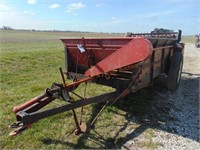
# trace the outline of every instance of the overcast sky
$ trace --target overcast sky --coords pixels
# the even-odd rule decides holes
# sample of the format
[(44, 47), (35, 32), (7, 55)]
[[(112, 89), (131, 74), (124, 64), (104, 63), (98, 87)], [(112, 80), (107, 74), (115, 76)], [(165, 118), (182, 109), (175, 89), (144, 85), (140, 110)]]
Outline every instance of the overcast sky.
[(99, 32), (147, 32), (151, 31), (155, 28), (166, 28), (176, 30), (181, 29), (185, 35), (192, 35), (200, 33), (200, 0), (0, 0), (1, 26), (9, 26), (16, 29), (28, 29), (51, 30), (55, 29), (60, 30), (86, 31)]

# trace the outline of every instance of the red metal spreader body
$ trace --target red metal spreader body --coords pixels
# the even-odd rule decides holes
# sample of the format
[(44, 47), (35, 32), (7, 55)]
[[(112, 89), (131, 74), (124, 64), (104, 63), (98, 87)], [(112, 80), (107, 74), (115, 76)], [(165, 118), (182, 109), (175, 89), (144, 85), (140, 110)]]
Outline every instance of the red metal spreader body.
[[(72, 79), (76, 78), (81, 79), (85, 77), (94, 77), (93, 81), (99, 84), (111, 86), (119, 90), (126, 88), (133, 79), (134, 75), (136, 75), (138, 69), (140, 72), (135, 80), (135, 83), (131, 85), (130, 91), (136, 91), (141, 88), (147, 86), (158, 76), (163, 73), (167, 74), (169, 69), (170, 59), (172, 58), (174, 50), (178, 50), (182, 51), (183, 45), (179, 44), (179, 46), (176, 45), (178, 40), (178, 33), (168, 33), (156, 34), (130, 34), (129, 37), (115, 38), (62, 38), (61, 41), (63, 42), (65, 50), (65, 60), (66, 68), (68, 76)], [(140, 66), (143, 64), (143, 67)]]
[[(103, 38), (105, 39), (99, 38), (95, 38), (65, 39), (61, 39), (64, 44), (65, 48), (67, 52), (67, 60), (69, 65), (68, 68), (69, 71), (75, 72), (77, 70), (74, 70), (77, 65), (78, 69), (77, 71), (81, 73), (84, 72), (86, 73), (83, 73), (87, 76), (92, 77), (112, 71), (132, 64), (137, 63), (149, 57), (153, 48), (151, 43), (147, 40), (145, 38), (139, 37), (140, 38), (135, 37), (133, 38)], [(80, 51), (77, 45), (80, 45), (86, 50), (83, 52)]]
[[(9, 126), (12, 128), (18, 128), (9, 135), (17, 135), (27, 128), (31, 127), (31, 125), (41, 119), (67, 111), (72, 110), (76, 126), (75, 135), (85, 132), (87, 129), (86, 124), (82, 120), (82, 112), (80, 121), (78, 121), (77, 116), (74, 109), (81, 107), (81, 113), (84, 106), (92, 103), (115, 102), (119, 99), (127, 95), (131, 92), (135, 92), (140, 89), (152, 84), (154, 79), (163, 74), (167, 79), (167, 83), (166, 85), (169, 90), (174, 90), (178, 87), (180, 80), (183, 62), (183, 54), (184, 44), (180, 43), (181, 37), (181, 31), (177, 32), (164, 32), (172, 30), (161, 30), (157, 29), (149, 34), (134, 34), (130, 33), (125, 36), (127, 37), (111, 38), (61, 38), (61, 40), (64, 45), (66, 72), (62, 72), (62, 68), (59, 68), (63, 83), (53, 83), (51, 88), (46, 89), (44, 93), (20, 105), (13, 108), (13, 112), (15, 113), (17, 121)], [(86, 83), (85, 86), (84, 95), (80, 95), (74, 92), (79, 84), (88, 82), (88, 81), (112, 87), (116, 89), (116, 91), (89, 98), (86, 98)], [(40, 111), (39, 110), (56, 99), (60, 99), (66, 101), (64, 105), (49, 109)], [(67, 79), (73, 79), (72, 83), (68, 84), (64, 81)], [(79, 97), (79, 101), (74, 101), (73, 96)], [(91, 124), (94, 124), (96, 117), (95, 117)]]

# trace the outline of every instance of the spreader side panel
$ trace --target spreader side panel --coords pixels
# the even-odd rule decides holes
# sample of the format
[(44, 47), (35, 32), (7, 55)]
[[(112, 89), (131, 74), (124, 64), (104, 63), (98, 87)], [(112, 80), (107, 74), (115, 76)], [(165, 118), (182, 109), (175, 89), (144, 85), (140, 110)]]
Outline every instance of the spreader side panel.
[(133, 39), (128, 43), (110, 55), (106, 58), (101, 61), (94, 66), (89, 69), (85, 72), (85, 75), (91, 77), (106, 73), (111, 71), (114, 70), (137, 63), (146, 59), (151, 55), (151, 52), (153, 48), (152, 45), (147, 39), (143, 38), (137, 38)]

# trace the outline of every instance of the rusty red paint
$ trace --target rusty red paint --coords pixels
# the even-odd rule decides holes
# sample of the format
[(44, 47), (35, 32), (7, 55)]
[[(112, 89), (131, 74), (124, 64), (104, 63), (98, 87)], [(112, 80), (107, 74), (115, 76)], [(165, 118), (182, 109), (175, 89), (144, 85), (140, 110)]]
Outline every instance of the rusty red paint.
[(106, 58), (101, 61), (91, 68), (86, 71), (85, 74), (87, 76), (93, 77), (110, 71), (117, 69), (142, 61), (146, 59), (150, 56), (151, 52), (153, 49), (152, 44), (147, 40), (143, 38), (134, 38), (128, 43), (124, 46), (119, 49), (110, 55)]
[[(63, 41), (64, 46), (67, 50), (68, 57), (73, 65), (79, 64), (78, 65), (88, 69), (93, 66), (95, 65), (102, 60), (110, 55), (114, 52), (122, 47), (132, 40), (134, 38), (129, 37), (127, 38), (69, 38), (61, 39), (62, 43)], [(86, 51), (87, 52), (81, 53), (77, 47), (77, 44), (82, 44)]]
[(47, 94), (45, 93), (43, 94), (42, 94), (33, 98), (25, 103), (21, 105), (17, 106), (16, 105), (13, 109), (13, 112), (16, 113), (26, 108), (39, 101), (47, 96)]

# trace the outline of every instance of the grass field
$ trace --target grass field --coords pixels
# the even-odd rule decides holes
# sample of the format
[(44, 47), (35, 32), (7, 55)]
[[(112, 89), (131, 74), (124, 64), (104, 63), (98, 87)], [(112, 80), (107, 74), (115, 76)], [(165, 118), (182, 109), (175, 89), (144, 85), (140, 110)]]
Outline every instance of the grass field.
[(182, 36), (182, 42), (185, 43), (195, 43), (196, 41), (196, 37), (194, 36)]
[[(11, 130), (7, 127), (16, 120), (12, 110), (13, 106), (20, 104), (42, 93), (47, 88), (51, 86), (52, 82), (61, 82), (61, 78), (58, 69), (59, 65), (64, 68), (63, 46), (59, 39), (61, 37), (80, 37), (84, 36), (88, 37), (117, 36), (122, 36), (119, 34), (93, 33), (69, 32), (41, 32), (19, 31), (12, 30), (10, 31), (6, 31), (0, 30), (0, 111), (0, 140), (1, 148), (6, 149), (63, 149), (86, 148), (121, 148), (122, 144), (125, 142), (127, 135), (123, 130), (128, 122), (127, 118), (129, 113), (120, 109), (115, 106), (107, 107), (100, 117), (99, 117), (94, 130), (89, 130), (87, 134), (76, 136), (71, 133), (75, 127), (71, 111), (41, 120), (35, 124), (29, 129), (19, 136), (15, 137), (9, 137), (8, 135)], [(113, 90), (111, 88), (90, 84), (88, 88), (87, 96), (93, 96)], [(86, 122), (90, 122), (92, 118), (100, 108), (101, 105), (94, 104), (84, 108), (84, 119)], [(195, 38), (191, 37), (184, 37), (183, 42), (191, 42), (195, 41)], [(83, 94), (83, 86), (80, 86), (76, 91)], [(132, 129), (136, 128), (139, 124), (132, 124)], [(148, 145), (150, 144), (151, 140), (144, 143)], [(132, 106), (125, 106), (131, 110)], [(153, 136), (151, 131), (149, 135)], [(154, 143), (155, 148), (156, 143)]]
[[(87, 36), (91, 37), (96, 36), (117, 36), (115, 35), (98, 33), (91, 33), (47, 32), (39, 32), (17, 31), (13, 30), (11, 31), (1, 31), (1, 59), (0, 63), (1, 71), (1, 86), (0, 97), (1, 95), (0, 104), (0, 117), (1, 121), (0, 123), (1, 147), (7, 149), (15, 148), (26, 149), (37, 149), (41, 148), (48, 149), (53, 148), (57, 149), (72, 148), (100, 147), (103, 146), (94, 140), (87, 140), (88, 136), (75, 136), (70, 134), (75, 127), (71, 111), (45, 119), (34, 124), (32, 128), (26, 131), (21, 135), (13, 138), (8, 136), (8, 135), (11, 130), (7, 126), (16, 120), (12, 111), (13, 106), (20, 104), (40, 94), (54, 82), (61, 82), (61, 78), (58, 69), (59, 65), (64, 68), (63, 46), (59, 39), (61, 37), (67, 36), (74, 37), (78, 37)], [(107, 108), (99, 121), (100, 130), (112, 124), (110, 120), (112, 117), (110, 110), (111, 108)], [(88, 88), (88, 96), (97, 95), (113, 89), (91, 84)], [(84, 120), (89, 121), (94, 113), (94, 112), (98, 110), (99, 105), (93, 105), (91, 106), (86, 106), (85, 111)], [(79, 93), (83, 93), (83, 88), (81, 85), (77, 90)], [(107, 138), (111, 138), (111, 135), (101, 132)], [(105, 119), (109, 121), (106, 123), (100, 121)]]

